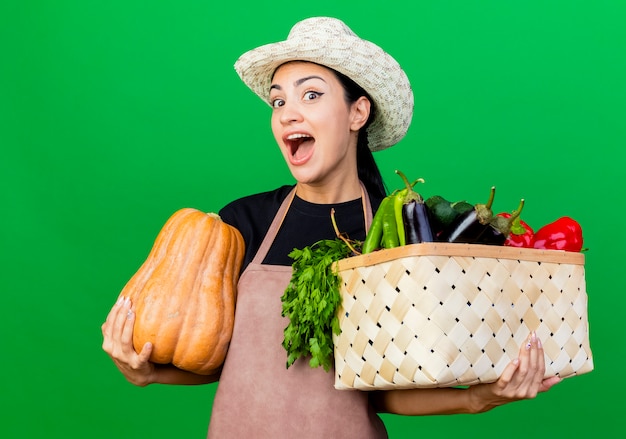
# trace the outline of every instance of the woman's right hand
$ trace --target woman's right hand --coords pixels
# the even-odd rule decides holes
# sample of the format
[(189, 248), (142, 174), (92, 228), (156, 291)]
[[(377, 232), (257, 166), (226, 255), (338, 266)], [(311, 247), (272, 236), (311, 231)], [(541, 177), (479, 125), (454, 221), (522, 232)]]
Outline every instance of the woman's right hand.
[(129, 299), (121, 297), (112, 308), (102, 326), (103, 341), (102, 348), (112, 359), (115, 364), (128, 381), (137, 386), (145, 386), (156, 381), (156, 369), (154, 364), (149, 360), (153, 345), (149, 342), (144, 345), (138, 354), (135, 350), (133, 344), (133, 332), (135, 320), (135, 314)]

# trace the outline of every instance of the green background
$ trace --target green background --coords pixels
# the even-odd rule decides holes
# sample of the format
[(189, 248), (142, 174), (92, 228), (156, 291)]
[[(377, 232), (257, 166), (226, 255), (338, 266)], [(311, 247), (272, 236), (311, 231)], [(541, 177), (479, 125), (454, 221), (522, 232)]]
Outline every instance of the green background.
[(202, 438), (206, 432), (215, 385), (193, 387), (163, 386), (135, 387), (127, 383), (101, 348), (100, 326), (122, 287), (146, 256), (160, 227), (174, 210), (189, 206), (213, 212), (236, 197), (277, 187), (292, 180), (271, 136), (268, 107), (242, 84), (231, 66), (242, 52), (261, 44), (285, 38), (292, 24), (307, 16), (330, 15), (343, 19), (356, 33), (381, 45), (403, 65), (414, 87), (416, 106), (412, 127), (400, 145), (375, 155), (390, 188), (401, 185), (393, 170), (400, 167), (410, 178), (424, 177), (421, 193), (484, 203), (492, 184), (498, 187), (495, 210), (513, 210), (523, 196), (525, 220), (537, 227), (566, 214), (578, 219), (585, 232), (591, 342), (596, 368), (592, 373), (567, 380), (537, 399), (505, 406), (483, 415), (416, 418), (385, 416), (391, 437), (523, 438), (608, 437), (624, 425), (624, 308), (623, 266), (624, 174), (626, 135), (626, 8), (621, 0), (368, 1), (258, 2), (75, 0), (5, 0), (0, 7), (0, 239), (2, 364), (0, 437), (97, 438)]

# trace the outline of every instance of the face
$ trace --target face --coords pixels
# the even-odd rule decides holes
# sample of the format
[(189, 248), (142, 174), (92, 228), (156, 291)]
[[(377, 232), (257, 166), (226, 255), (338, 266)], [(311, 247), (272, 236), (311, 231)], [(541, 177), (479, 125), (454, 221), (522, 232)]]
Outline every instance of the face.
[(317, 186), (327, 184), (342, 184), (357, 176), (356, 158), (356, 146), (358, 131), (366, 122), (369, 111), (369, 100), (362, 98), (351, 104), (346, 102), (343, 87), (332, 70), (316, 64), (303, 62), (292, 62), (283, 65), (276, 70), (270, 90), (270, 101), (273, 107), (271, 122), (273, 133), (292, 174), (299, 183)]

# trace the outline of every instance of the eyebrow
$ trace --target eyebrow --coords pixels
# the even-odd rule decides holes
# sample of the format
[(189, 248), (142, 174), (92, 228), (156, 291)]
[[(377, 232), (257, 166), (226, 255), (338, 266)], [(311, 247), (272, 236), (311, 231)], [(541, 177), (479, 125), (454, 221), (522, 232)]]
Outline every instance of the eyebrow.
[[(304, 83), (305, 82), (312, 79), (319, 79), (325, 82), (326, 82), (323, 78), (317, 75), (311, 75), (299, 79), (294, 82), (294, 86), (297, 87)], [(270, 91), (273, 89), (282, 90), (281, 86), (277, 84), (272, 84), (270, 87)]]

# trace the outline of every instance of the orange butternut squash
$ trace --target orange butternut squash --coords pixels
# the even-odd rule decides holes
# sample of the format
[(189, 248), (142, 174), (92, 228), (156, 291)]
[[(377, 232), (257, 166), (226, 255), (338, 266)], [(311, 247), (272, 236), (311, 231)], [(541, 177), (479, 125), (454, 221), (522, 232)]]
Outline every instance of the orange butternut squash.
[(146, 342), (151, 342), (153, 346), (151, 361), (162, 364), (172, 364), (181, 369), (204, 375), (214, 373), (224, 362), (233, 329), (237, 284), (244, 254), (244, 241), (238, 230), (223, 222), (217, 214), (203, 212), (190, 208), (183, 208), (174, 213), (167, 221), (159, 233), (147, 258), (121, 291), (120, 296), (131, 298), (136, 315), (133, 338), (134, 349), (139, 352)]

